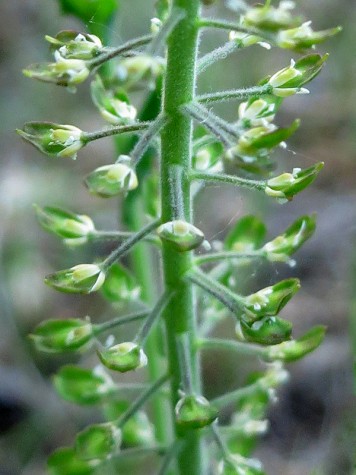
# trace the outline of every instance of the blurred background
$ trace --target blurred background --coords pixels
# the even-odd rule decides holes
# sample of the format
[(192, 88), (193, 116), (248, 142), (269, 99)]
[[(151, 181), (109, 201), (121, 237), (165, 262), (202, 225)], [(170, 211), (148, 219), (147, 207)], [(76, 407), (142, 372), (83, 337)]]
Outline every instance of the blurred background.
[[(270, 475), (355, 475), (356, 413), (352, 370), (356, 349), (356, 187), (356, 60), (356, 3), (351, 0), (299, 0), (298, 8), (317, 30), (341, 24), (345, 30), (318, 50), (331, 53), (323, 73), (310, 85), (311, 95), (293, 97), (285, 101), (277, 120), (278, 125), (289, 125), (296, 116), (302, 119), (302, 125), (278, 158), (279, 170), (309, 166), (318, 161), (325, 161), (325, 168), (315, 183), (292, 202), (283, 206), (252, 193), (241, 193), (228, 187), (204, 189), (197, 201), (196, 225), (204, 231), (208, 240), (221, 239), (238, 217), (248, 213), (263, 214), (271, 237), (280, 233), (301, 214), (318, 213), (317, 234), (296, 254), (297, 266), (292, 269), (281, 266), (252, 268), (263, 285), (292, 275), (301, 278), (303, 288), (284, 311), (283, 316), (293, 321), (296, 335), (300, 335), (314, 324), (325, 324), (328, 328), (327, 340), (316, 352), (288, 368), (291, 373), (291, 380), (279, 393), (279, 403), (270, 409), (270, 431), (259, 443), (256, 452)], [(75, 433), (93, 420), (93, 410), (81, 409), (60, 400), (52, 388), (50, 378), (62, 363), (79, 361), (77, 357), (56, 357), (35, 353), (25, 337), (41, 320), (57, 316), (66, 317), (90, 315), (97, 320), (110, 310), (99, 297), (62, 296), (43, 285), (43, 277), (50, 272), (90, 260), (94, 250), (88, 247), (71, 250), (39, 229), (31, 204), (53, 205), (90, 215), (99, 229), (111, 229), (117, 226), (117, 203), (90, 197), (82, 185), (82, 177), (97, 166), (109, 163), (113, 152), (111, 140), (107, 139), (91, 145), (81, 152), (77, 162), (47, 159), (17, 137), (13, 130), (29, 120), (45, 120), (76, 125), (84, 130), (96, 130), (104, 126), (90, 99), (88, 83), (80, 87), (74, 96), (65, 90), (27, 79), (20, 72), (27, 64), (51, 60), (44, 34), (53, 36), (62, 29), (81, 29), (79, 22), (67, 16), (61, 16), (56, 0), (0, 0), (0, 108), (1, 112), (0, 239), (0, 475), (41, 475), (45, 473), (45, 459), (56, 447), (72, 444)], [(265, 50), (256, 46), (233, 55), (224, 61), (224, 74), (221, 62), (204, 73), (198, 83), (201, 92), (251, 85), (268, 73), (274, 72), (288, 64), (291, 54), (287, 51)], [(242, 383), (255, 363), (224, 354), (212, 360), (206, 357), (203, 362), (207, 397), (211, 397)], [(114, 44), (148, 31), (154, 0), (121, 0), (120, 14), (110, 33)], [(226, 33), (208, 32), (201, 44), (201, 54), (226, 41)], [(218, 0), (217, 5), (206, 10), (206, 14), (233, 19), (237, 16)], [(229, 120), (236, 117), (238, 103), (216, 109)], [(219, 335), (229, 335), (230, 327), (223, 325), (216, 330)]]

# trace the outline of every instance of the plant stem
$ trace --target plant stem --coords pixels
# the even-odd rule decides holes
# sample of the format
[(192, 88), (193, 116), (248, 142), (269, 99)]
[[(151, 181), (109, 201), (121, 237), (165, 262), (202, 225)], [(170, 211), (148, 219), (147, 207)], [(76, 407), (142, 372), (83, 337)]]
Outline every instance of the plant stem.
[(199, 60), (197, 64), (197, 74), (201, 74), (208, 68), (216, 62), (223, 59), (226, 59), (228, 55), (232, 54), (235, 51), (240, 48), (239, 44), (235, 41), (229, 41), (222, 46), (217, 48), (203, 56)]
[(197, 266), (228, 259), (248, 259), (261, 258), (266, 257), (266, 253), (259, 250), (254, 251), (246, 252), (229, 251), (225, 251), (213, 253), (209, 253), (195, 258), (194, 262)]
[(154, 138), (159, 132), (162, 127), (163, 127), (167, 120), (165, 116), (160, 115), (152, 122), (147, 129), (142, 135), (136, 144), (130, 155), (132, 159), (133, 166), (137, 165), (147, 149)]
[(237, 352), (235, 353), (251, 356), (257, 356), (261, 357), (266, 356), (268, 347), (263, 347), (255, 345), (248, 343), (244, 343), (236, 341), (219, 339), (200, 339), (197, 343), (198, 348), (207, 349), (227, 350)]
[(196, 100), (202, 103), (227, 102), (233, 100), (246, 100), (252, 97), (256, 97), (267, 94), (271, 94), (273, 88), (268, 84), (261, 86), (254, 86), (247, 88), (227, 90), (225, 91), (220, 91), (213, 93), (209, 93), (201, 95), (196, 97)]
[[(170, 120), (169, 125), (164, 127), (162, 131), (161, 191), (162, 207), (162, 222), (167, 222), (179, 218), (192, 222), (192, 212), (190, 183), (187, 175), (191, 165), (192, 120), (182, 112), (182, 106), (191, 103), (194, 98), (196, 61), (198, 40), (198, 30), (199, 0), (173, 0), (171, 8), (181, 8), (186, 15), (175, 27), (168, 39), (166, 82), (164, 86), (164, 98), (163, 111)], [(201, 391), (201, 387), (198, 355), (194, 343), (196, 336), (196, 327), (195, 302), (191, 284), (181, 278), (192, 262), (192, 252), (179, 253), (167, 243), (163, 243), (163, 263), (165, 287), (176, 291), (164, 313), (166, 325), (169, 370), (171, 377), (171, 400), (172, 418), (174, 418), (174, 409), (179, 397), (178, 392), (184, 379), (179, 362), (178, 336), (184, 334), (188, 336), (190, 350), (188, 356), (193, 388), (198, 395)], [(200, 431), (184, 430), (175, 425), (176, 438), (182, 441), (182, 448), (176, 456), (179, 475), (204, 475), (203, 448)], [(171, 179), (178, 176), (180, 180)]]
[(235, 31), (248, 34), (249, 35), (254, 35), (266, 40), (269, 42), (274, 43), (275, 39), (275, 35), (266, 33), (266, 32), (255, 28), (249, 27), (245, 27), (237, 23), (229, 22), (225, 20), (218, 20), (206, 18), (202, 18), (199, 22), (199, 26), (205, 28), (213, 28), (226, 30), (231, 31)]
[(120, 46), (116, 48), (107, 48), (106, 51), (108, 51), (100, 55), (95, 59), (90, 62), (91, 68), (95, 68), (112, 59), (129, 51), (132, 51), (133, 49), (146, 44), (152, 40), (153, 36), (154, 35), (150, 34), (129, 41)]
[(150, 312), (146, 310), (144, 310), (139, 312), (128, 315), (121, 317), (116, 318), (103, 323), (99, 324), (93, 326), (94, 330), (94, 334), (97, 335), (117, 327), (127, 323), (133, 322), (139, 320), (141, 320), (146, 317)]
[(147, 235), (156, 228), (157, 228), (161, 220), (157, 219), (144, 227), (138, 232), (134, 234), (128, 239), (125, 241), (116, 249), (103, 261), (102, 265), (103, 271), (111, 267), (117, 260), (128, 252), (134, 245), (140, 241)]
[(255, 190), (264, 191), (266, 187), (266, 182), (247, 179), (232, 175), (219, 174), (200, 172), (190, 172), (190, 180), (202, 180), (208, 183), (220, 183), (231, 184), (242, 187)]
[(126, 133), (131, 133), (147, 129), (151, 122), (140, 122), (142, 123), (137, 123), (129, 125), (122, 125), (116, 126), (99, 131), (93, 132), (83, 133), (82, 140), (86, 143), (103, 138), (115, 135)]

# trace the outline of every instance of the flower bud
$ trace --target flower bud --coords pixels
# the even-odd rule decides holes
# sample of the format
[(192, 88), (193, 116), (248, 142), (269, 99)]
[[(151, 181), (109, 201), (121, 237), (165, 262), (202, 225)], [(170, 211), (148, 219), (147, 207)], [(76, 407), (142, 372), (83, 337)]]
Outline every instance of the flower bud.
[(23, 72), (25, 76), (45, 82), (53, 83), (65, 87), (69, 88), (70, 91), (75, 91), (75, 86), (85, 81), (89, 75), (90, 71), (86, 61), (79, 59), (64, 59), (57, 51), (55, 54), (56, 62), (52, 63), (43, 63), (31, 65), (26, 69)]
[(101, 197), (108, 198), (134, 189), (138, 186), (138, 182), (136, 174), (132, 168), (124, 162), (129, 162), (130, 157), (122, 155), (118, 158), (123, 162), (103, 166), (96, 169), (85, 178), (85, 184), (90, 192)]
[(82, 350), (89, 346), (90, 343), (93, 336), (93, 331), (91, 323), (87, 321), (79, 319), (56, 320), (47, 320), (38, 325), (30, 337), (34, 344), (37, 350), (54, 353), (67, 352)]
[(188, 251), (196, 248), (200, 246), (204, 240), (204, 234), (197, 228), (191, 224), (185, 221), (181, 220), (167, 222), (158, 227), (157, 233), (162, 240), (172, 245), (174, 249), (180, 252)]
[(255, 216), (251, 215), (247, 215), (237, 221), (235, 225), (228, 234), (225, 240), (225, 249), (238, 252), (247, 252), (252, 251), (260, 247), (263, 243), (266, 232), (266, 228), (263, 222)]
[(138, 344), (131, 342), (124, 342), (102, 351), (98, 351), (98, 355), (102, 363), (107, 367), (113, 370), (118, 371), (123, 373), (129, 371), (141, 368), (147, 365), (147, 357), (142, 348)]
[(265, 475), (262, 465), (258, 460), (254, 459), (248, 459), (238, 454), (230, 454), (228, 458), (222, 460), (218, 467), (218, 474), (221, 475)]
[(96, 404), (103, 400), (115, 387), (115, 385), (111, 378), (100, 365), (93, 370), (79, 367), (72, 365), (68, 365), (60, 368), (59, 372), (53, 378), (55, 388), (61, 397), (65, 400), (81, 405), (89, 405)]
[(274, 345), (290, 339), (292, 331), (292, 324), (288, 321), (275, 316), (268, 317), (265, 317), (250, 324), (242, 320), (240, 322), (241, 332), (245, 339), (250, 342), (258, 343), (262, 345)]
[(77, 153), (85, 144), (83, 137), (83, 133), (79, 128), (69, 125), (61, 125), (49, 122), (29, 122), (24, 125), (23, 129), (17, 129), (17, 133), (25, 140), (29, 142), (42, 152), (50, 156), (57, 157), (62, 157), (76, 159)]
[(104, 282), (105, 278), (105, 274), (97, 264), (80, 264), (68, 269), (62, 270), (49, 275), (45, 279), (45, 283), (56, 290), (67, 293), (80, 293), (87, 294), (98, 290)]
[(67, 59), (90, 60), (97, 56), (102, 48), (102, 44), (100, 40), (97, 36), (89, 34), (84, 34), (74, 31), (61, 31), (54, 37), (46, 35), (45, 38), (51, 45), (51, 50), (54, 52), (58, 52), (62, 58)]
[(241, 103), (238, 110), (239, 120), (243, 126), (247, 128), (260, 126), (267, 127), (269, 123), (273, 121), (276, 112), (277, 106), (277, 101), (273, 100), (273, 101), (266, 99), (259, 98), (257, 99), (253, 99), (249, 101)]
[(264, 41), (261, 37), (243, 32), (231, 31), (229, 34), (229, 41), (233, 41), (237, 44), (239, 48), (244, 48), (252, 45), (257, 44), (265, 48), (270, 50), (271, 46), (268, 42)]
[(324, 339), (326, 330), (326, 326), (316, 326), (301, 337), (295, 340), (286, 341), (274, 346), (269, 347), (265, 356), (265, 360), (272, 361), (278, 360), (284, 362), (289, 362), (297, 360), (303, 357), (318, 347)]
[(176, 421), (179, 426), (186, 429), (198, 429), (210, 425), (218, 416), (218, 410), (212, 406), (207, 399), (202, 396), (190, 395), (184, 395), (177, 403), (175, 409)]
[(117, 71), (118, 79), (123, 83), (125, 83), (129, 86), (133, 86), (144, 80), (151, 82), (155, 81), (156, 78), (164, 72), (165, 64), (161, 58), (141, 54), (139, 55), (123, 59), (119, 64)]
[(246, 321), (250, 323), (267, 316), (276, 316), (280, 311), (296, 293), (300, 288), (300, 283), (298, 279), (291, 278), (283, 280), (272, 286), (267, 287), (255, 293), (243, 298), (245, 310)]
[(302, 23), (304, 24), (295, 28), (279, 31), (277, 37), (277, 45), (282, 48), (293, 49), (300, 50), (314, 47), (314, 45), (319, 44), (323, 42), (330, 37), (340, 32), (343, 29), (340, 27), (332, 28), (317, 32), (314, 32), (311, 27), (311, 21)]
[(320, 162), (315, 165), (306, 169), (295, 168), (292, 173), (285, 173), (267, 181), (265, 191), (265, 193), (269, 196), (289, 201), (293, 199), (294, 195), (298, 193), (304, 189), (314, 181), (324, 165), (324, 162)]
[(66, 447), (58, 449), (49, 456), (47, 466), (49, 475), (70, 475), (68, 474), (77, 475), (91, 475), (94, 471), (95, 467), (101, 462), (99, 460), (95, 460), (85, 461), (80, 459), (73, 448)]
[(111, 423), (103, 423), (89, 426), (77, 435), (75, 445), (75, 450), (78, 457), (83, 460), (101, 460), (105, 459), (119, 451), (122, 438), (121, 430)]
[(133, 275), (125, 268), (116, 262), (115, 264), (111, 266), (106, 275), (105, 281), (102, 287), (102, 293), (107, 299), (113, 302), (131, 302), (136, 301), (140, 298), (141, 289)]
[(284, 261), (288, 260), (288, 257), (298, 250), (302, 246), (304, 242), (312, 236), (315, 230), (315, 216), (302, 216), (297, 220), (281, 235), (277, 237), (263, 246), (262, 250), (266, 251), (267, 257), (270, 261)]
[(291, 11), (295, 6), (294, 2), (288, 0), (280, 1), (278, 8), (268, 5), (259, 5), (248, 9), (242, 19), (242, 24), (245, 26), (250, 26), (258, 28), (262, 30), (278, 31), (280, 29), (290, 28), (299, 25), (301, 22), (301, 17), (292, 17)]
[(46, 230), (56, 235), (69, 241), (77, 241), (78, 239), (82, 242), (86, 242), (87, 238), (95, 229), (93, 221), (87, 215), (78, 215), (62, 209), (53, 207), (46, 207), (42, 208), (36, 205), (35, 206), (36, 213), (40, 224)]
[(292, 59), (289, 66), (277, 72), (268, 80), (268, 84), (273, 87), (272, 93), (277, 96), (282, 97), (286, 97), (298, 93), (306, 93), (310, 92), (302, 87), (302, 86), (311, 81), (320, 71), (328, 56), (328, 55), (321, 56), (317, 54), (312, 54), (302, 58), (296, 62)]
[(111, 91), (106, 91), (102, 82), (99, 76), (91, 84), (91, 90), (93, 102), (99, 110), (103, 118), (113, 125), (123, 125), (132, 123), (135, 119), (137, 114), (137, 110), (134, 106), (130, 105), (127, 96), (122, 93), (113, 94)]

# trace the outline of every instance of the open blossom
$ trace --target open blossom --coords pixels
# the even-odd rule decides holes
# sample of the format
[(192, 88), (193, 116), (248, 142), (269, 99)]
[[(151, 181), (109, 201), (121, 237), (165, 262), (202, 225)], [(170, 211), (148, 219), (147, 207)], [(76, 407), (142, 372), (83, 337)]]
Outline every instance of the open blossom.
[[(45, 39), (51, 44), (51, 48), (54, 53), (58, 52), (62, 58), (69, 59), (90, 60), (99, 54), (102, 47), (101, 41), (97, 36), (89, 34), (84, 34), (73, 31), (61, 31), (54, 37), (46, 35)], [(58, 60), (58, 56), (56, 56), (57, 62)]]

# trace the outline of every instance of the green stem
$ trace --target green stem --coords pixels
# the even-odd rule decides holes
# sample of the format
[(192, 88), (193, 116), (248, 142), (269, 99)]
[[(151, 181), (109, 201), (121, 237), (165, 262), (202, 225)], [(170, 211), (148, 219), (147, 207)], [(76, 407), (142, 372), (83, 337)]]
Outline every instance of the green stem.
[(275, 35), (266, 33), (266, 32), (255, 28), (249, 27), (245, 27), (236, 23), (229, 22), (225, 20), (202, 18), (199, 22), (199, 26), (202, 28), (210, 28), (221, 29), (231, 31), (235, 31), (248, 34), (249, 35), (254, 35), (266, 40), (267, 41), (273, 43), (275, 42)]
[[(169, 125), (164, 127), (161, 134), (162, 144), (161, 177), (162, 223), (177, 219), (178, 212), (180, 218), (192, 223), (192, 210), (190, 186), (188, 175), (191, 165), (192, 131), (192, 119), (182, 112), (182, 107), (194, 101), (196, 59), (197, 55), (198, 37), (199, 0), (173, 0), (171, 8), (180, 8), (185, 12), (185, 16), (175, 27), (168, 39), (166, 82), (164, 86), (164, 98), (163, 111), (170, 120)], [(191, 267), (192, 259), (192, 252), (177, 252), (167, 243), (163, 243), (163, 262), (165, 287), (176, 291), (164, 313), (166, 328), (169, 369), (171, 377), (171, 400), (172, 416), (174, 420), (174, 409), (179, 397), (178, 392), (184, 379), (179, 362), (179, 345), (176, 337), (186, 334), (189, 342), (188, 363), (192, 377), (192, 384), (194, 391), (201, 394), (200, 372), (198, 355), (193, 343), (196, 337), (196, 325), (195, 302), (191, 284), (182, 278), (187, 269)], [(176, 457), (179, 475), (202, 475), (206, 474), (203, 457), (203, 448), (200, 431), (184, 430), (175, 425), (176, 438), (182, 442), (182, 447)], [(179, 176), (179, 181), (172, 178)]]
[(140, 122), (142, 123), (137, 123), (129, 125), (121, 125), (94, 132), (83, 133), (82, 137), (82, 141), (86, 144), (92, 141), (107, 137), (121, 134), (126, 133), (131, 133), (147, 129), (151, 123), (149, 122)]
[(155, 323), (159, 318), (172, 297), (173, 292), (169, 290), (164, 292), (160, 299), (159, 299), (154, 307), (148, 316), (144, 324), (140, 329), (137, 334), (134, 341), (139, 343), (143, 346), (149, 335), (151, 329)]
[(132, 247), (155, 229), (156, 229), (161, 221), (159, 218), (144, 227), (138, 232), (125, 241), (116, 249), (104, 260), (102, 264), (102, 268), (104, 271), (111, 267), (118, 259), (126, 254)]
[(140, 46), (144, 45), (148, 43), (152, 40), (153, 36), (152, 33), (129, 41), (120, 46), (116, 48), (107, 48), (105, 52), (99, 55), (98, 58), (91, 60), (90, 65), (91, 69), (96, 68), (106, 62), (118, 56), (128, 52)]
[(117, 419), (116, 423), (118, 427), (122, 427), (147, 401), (169, 378), (169, 375), (164, 375), (155, 382), (137, 398), (125, 412)]
[(247, 100), (252, 97), (258, 97), (262, 95), (271, 94), (273, 89), (271, 85), (267, 84), (262, 86), (254, 86), (247, 88), (220, 91), (213, 93), (209, 93), (201, 95), (196, 97), (196, 101), (203, 103), (227, 102), (233, 100)]
[(236, 41), (229, 41), (222, 46), (217, 48), (200, 58), (197, 64), (197, 74), (201, 74), (203, 72), (209, 67), (215, 63), (220, 60), (226, 59), (228, 55), (232, 54), (235, 51), (241, 47)]
[(259, 250), (255, 250), (257, 251), (252, 251), (244, 253), (245, 252), (228, 251), (224, 251), (213, 253), (206, 254), (195, 258), (194, 263), (196, 265), (202, 265), (218, 261), (229, 259), (247, 259), (262, 258), (266, 257), (266, 253)]
[(255, 345), (248, 343), (244, 343), (236, 341), (219, 339), (201, 339), (197, 341), (197, 346), (202, 349), (211, 350), (226, 350), (235, 352), (239, 354), (250, 356), (256, 356), (261, 357), (266, 356), (268, 347), (263, 347)]
[(93, 328), (93, 334), (97, 335), (110, 330), (119, 326), (139, 320), (141, 320), (146, 317), (150, 313), (146, 310), (144, 310), (139, 312), (128, 315), (121, 317), (116, 318), (103, 323), (94, 325)]
[(151, 142), (161, 129), (167, 121), (166, 117), (160, 114), (149, 126), (145, 132), (142, 135), (136, 144), (134, 148), (130, 154), (132, 161), (133, 166), (137, 165), (149, 146)]
[(266, 185), (266, 181), (259, 181), (247, 179), (239, 177), (232, 175), (220, 174), (208, 173), (195, 171), (190, 173), (190, 180), (194, 181), (197, 180), (202, 180), (208, 183), (220, 183), (231, 184), (250, 189), (262, 191), (265, 191)]

